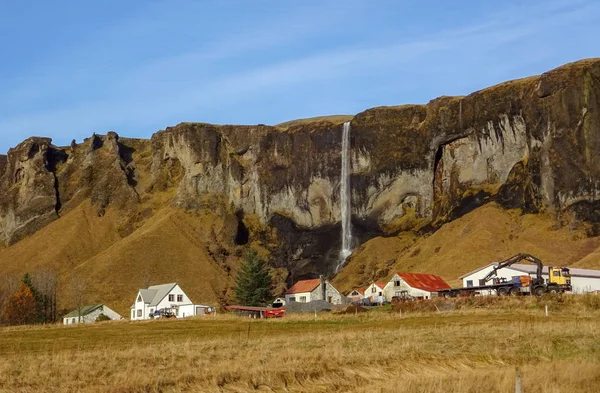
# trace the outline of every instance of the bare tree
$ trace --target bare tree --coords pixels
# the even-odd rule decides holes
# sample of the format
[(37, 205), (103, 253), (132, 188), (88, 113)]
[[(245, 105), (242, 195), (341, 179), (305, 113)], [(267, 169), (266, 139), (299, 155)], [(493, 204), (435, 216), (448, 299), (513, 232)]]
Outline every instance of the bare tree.
[(72, 300), (78, 312), (78, 322), (81, 322), (82, 312), (87, 296), (87, 282), (81, 277), (74, 275), (71, 280), (71, 286), (70, 284), (71, 294)]
[(54, 269), (49, 268), (37, 272), (33, 275), (32, 282), (39, 292), (41, 297), (40, 313), (42, 313), (44, 322), (55, 322), (57, 319), (57, 300), (58, 278), (58, 272)]

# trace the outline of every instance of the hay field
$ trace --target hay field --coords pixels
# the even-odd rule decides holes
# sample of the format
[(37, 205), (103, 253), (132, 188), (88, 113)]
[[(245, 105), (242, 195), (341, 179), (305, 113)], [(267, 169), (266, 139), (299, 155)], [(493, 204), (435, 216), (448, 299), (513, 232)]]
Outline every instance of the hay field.
[(508, 299), (507, 308), (478, 309), (425, 313), (372, 312), (348, 315), (319, 314), (315, 320), (314, 315), (290, 315), (278, 320), (254, 320), (228, 315), (198, 319), (139, 322), (110, 322), (87, 326), (4, 328), (0, 331), (0, 392), (249, 392), (514, 392), (515, 367), (521, 367), (524, 391), (542, 393), (597, 392), (600, 385), (600, 310), (575, 303), (552, 309), (547, 318), (542, 309), (525, 301), (519, 309)]

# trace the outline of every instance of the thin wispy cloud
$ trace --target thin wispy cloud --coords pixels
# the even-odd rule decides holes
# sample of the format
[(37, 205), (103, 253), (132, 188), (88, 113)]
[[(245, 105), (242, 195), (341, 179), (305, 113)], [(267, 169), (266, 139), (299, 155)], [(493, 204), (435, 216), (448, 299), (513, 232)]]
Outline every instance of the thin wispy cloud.
[[(354, 113), (372, 106), (426, 101), (442, 94), (463, 94), (503, 80), (540, 72), (566, 62), (600, 53), (600, 44), (583, 38), (590, 33), (600, 34), (600, 5), (593, 1), (517, 3), (466, 17), (449, 26), (433, 26), (419, 34), (406, 34), (410, 27), (428, 21), (407, 19), (378, 26), (375, 19), (385, 17), (381, 10), (365, 10), (362, 2), (352, 2), (342, 11), (337, 10), (334, 1), (295, 10), (276, 10), (266, 19), (258, 19), (253, 23), (232, 22), (229, 30), (209, 32), (216, 23), (198, 33), (198, 26), (188, 24), (193, 18), (185, 17), (175, 26), (165, 22), (179, 19), (177, 13), (166, 15), (162, 23), (152, 26), (152, 16), (160, 14), (161, 8), (155, 5), (57, 51), (54, 55), (15, 78), (1, 81), (10, 88), (0, 91), (0, 152), (32, 134), (50, 135), (60, 144), (114, 128), (123, 135), (150, 137), (152, 132), (181, 121), (206, 121), (218, 123), (276, 123), (293, 118), (334, 113)], [(177, 37), (188, 36), (170, 47), (165, 26), (178, 29)], [(130, 48), (137, 56), (110, 58), (110, 53), (124, 53), (135, 43), (143, 43), (145, 48)], [(158, 44), (137, 36), (147, 35), (151, 38), (166, 34), (167, 38)], [(122, 34), (126, 47), (113, 48)], [(395, 10), (400, 18), (404, 10)]]

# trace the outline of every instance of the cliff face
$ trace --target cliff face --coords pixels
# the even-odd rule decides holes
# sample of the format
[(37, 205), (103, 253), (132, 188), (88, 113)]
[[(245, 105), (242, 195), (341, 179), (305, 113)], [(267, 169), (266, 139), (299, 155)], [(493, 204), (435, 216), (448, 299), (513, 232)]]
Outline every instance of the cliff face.
[[(520, 208), (527, 212), (549, 212), (560, 220), (573, 219), (599, 223), (597, 194), (600, 184), (600, 60), (583, 60), (532, 78), (509, 82), (462, 97), (441, 97), (425, 105), (372, 108), (351, 118), (352, 194), (352, 217), (358, 241), (403, 230), (433, 228), (493, 199), (506, 208)], [(49, 139), (32, 138), (10, 151), (5, 165), (0, 157), (0, 169), (4, 173), (0, 182), (0, 237), (9, 244), (34, 231), (83, 198), (91, 198), (100, 215), (109, 206), (129, 212), (158, 193), (174, 190), (174, 204), (190, 210), (217, 206), (240, 217), (240, 226), (250, 228), (250, 236), (274, 245), (275, 259), (300, 275), (328, 271), (339, 250), (341, 146), (342, 122), (322, 120), (282, 126), (220, 126), (197, 123), (183, 123), (152, 135), (148, 168), (136, 164), (132, 148), (112, 133), (105, 137), (95, 136), (82, 144), (63, 149), (52, 146)], [(140, 176), (150, 179), (142, 188), (137, 182)]]
[(80, 145), (73, 144), (68, 148), (59, 148), (51, 144), (51, 139), (34, 137), (28, 139), (9, 152), (0, 181), (0, 239), (9, 246), (36, 231), (59, 217), (61, 212), (75, 206), (89, 198), (97, 208), (98, 215), (103, 215), (106, 207), (111, 205), (117, 208), (126, 208), (129, 203), (136, 202), (137, 194), (131, 184), (123, 147), (118, 141), (118, 136), (114, 133), (110, 133), (106, 136), (93, 136)]

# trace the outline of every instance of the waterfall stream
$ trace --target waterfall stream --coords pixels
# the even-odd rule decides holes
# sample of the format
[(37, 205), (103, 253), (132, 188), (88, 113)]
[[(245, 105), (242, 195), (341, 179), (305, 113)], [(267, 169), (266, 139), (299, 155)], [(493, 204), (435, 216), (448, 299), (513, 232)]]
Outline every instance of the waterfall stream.
[(342, 246), (340, 252), (340, 261), (336, 269), (336, 273), (343, 265), (345, 260), (352, 252), (351, 204), (350, 171), (351, 167), (350, 146), (350, 130), (351, 132), (350, 121), (343, 123), (342, 142), (342, 150), (340, 195), (341, 207), (342, 237)]

